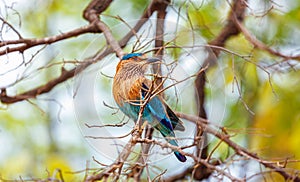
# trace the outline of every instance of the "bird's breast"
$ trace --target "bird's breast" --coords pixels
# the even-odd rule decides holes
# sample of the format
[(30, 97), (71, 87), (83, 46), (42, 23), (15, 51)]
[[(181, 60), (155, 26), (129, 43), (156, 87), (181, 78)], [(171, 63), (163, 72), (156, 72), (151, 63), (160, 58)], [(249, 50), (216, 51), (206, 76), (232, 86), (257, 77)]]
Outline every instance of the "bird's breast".
[(117, 77), (117, 74), (115, 78), (114, 77), (113, 90), (113, 95), (116, 102), (119, 106), (120, 107), (121, 107), (125, 104), (124, 103), (136, 104), (139, 103), (140, 99), (141, 84), (139, 80), (139, 78), (134, 78), (126, 79), (121, 77)]

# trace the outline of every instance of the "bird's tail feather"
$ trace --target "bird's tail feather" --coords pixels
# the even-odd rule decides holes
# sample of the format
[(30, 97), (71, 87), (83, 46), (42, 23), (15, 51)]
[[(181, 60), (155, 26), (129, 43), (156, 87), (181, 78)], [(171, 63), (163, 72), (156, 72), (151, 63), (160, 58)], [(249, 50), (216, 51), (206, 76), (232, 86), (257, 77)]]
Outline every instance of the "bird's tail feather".
[(176, 157), (179, 161), (184, 162), (187, 160), (186, 157), (177, 151), (174, 152), (174, 153)]
[[(179, 161), (184, 162), (187, 160), (186, 157), (179, 152), (178, 151), (174, 151), (174, 153), (176, 157)], [(170, 140), (168, 141), (171, 145), (178, 146), (178, 144), (176, 140)]]
[[(169, 143), (174, 146), (178, 146), (177, 147), (179, 146), (176, 139), (171, 139), (169, 137), (168, 138), (166, 133), (168, 132), (162, 132), (166, 130), (162, 130), (166, 128), (162, 127), (159, 127), (162, 125), (157, 125), (156, 127), (165, 138), (168, 142)], [(178, 151), (174, 151), (175, 156), (176, 156), (179, 161), (184, 162), (187, 160), (186, 157), (179, 152)], [(172, 137), (173, 138), (175, 137), (175, 135), (173, 131), (169, 132), (171, 131), (167, 131), (170, 133), (168, 135)]]

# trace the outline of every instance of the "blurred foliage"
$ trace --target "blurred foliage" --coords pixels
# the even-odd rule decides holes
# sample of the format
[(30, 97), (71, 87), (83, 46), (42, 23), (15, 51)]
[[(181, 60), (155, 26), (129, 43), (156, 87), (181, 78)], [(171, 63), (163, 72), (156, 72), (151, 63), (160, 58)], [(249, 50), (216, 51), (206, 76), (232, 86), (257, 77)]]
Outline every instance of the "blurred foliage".
[[(222, 53), (219, 59), (218, 66), (223, 67), (225, 77), (225, 81), (223, 86), (227, 99), (226, 116), (224, 120), (224, 125), (228, 128), (228, 132), (237, 133), (237, 137), (232, 138), (236, 141), (267, 159), (274, 160), (299, 159), (300, 143), (299, 133), (300, 131), (299, 122), (300, 118), (299, 81), (300, 74), (299, 69), (299, 64), (294, 61), (286, 62), (281, 64), (279, 63), (282, 59), (255, 48), (245, 39), (243, 35), (239, 35), (230, 39), (226, 44), (227, 48), (241, 55), (250, 55), (250, 57), (245, 59), (225, 53)], [(290, 6), (284, 7), (290, 11), (284, 11), (273, 5), (274, 10), (256, 17), (250, 15), (257, 10), (254, 7), (246, 17), (245, 23), (250, 31), (260, 40), (276, 50), (282, 51), (287, 54), (299, 54), (299, 36), (300, 30), (299, 23), (299, 0), (288, 3)], [(199, 10), (191, 8), (189, 12), (197, 31), (209, 41), (215, 37), (218, 33), (220, 26), (215, 24), (220, 22), (220, 13), (224, 13), (219, 9), (213, 9), (214, 2), (209, 0), (209, 3), (203, 5)], [(226, 159), (228, 155), (228, 146), (222, 143), (217, 150), (222, 159)], [(300, 163), (295, 162), (287, 165), (292, 168), (300, 169)], [(212, 69), (210, 74), (221, 74), (216, 70)], [(274, 179), (283, 180), (275, 175), (269, 177)], [(217, 140), (210, 148), (214, 148), (218, 142)], [(258, 2), (261, 3), (270, 3), (270, 1)]]
[[(300, 129), (299, 125), (300, 121), (300, 99), (299, 94), (300, 88), (299, 83), (298, 74), (292, 73), (288, 79), (298, 79), (297, 83), (292, 85), (290, 84), (284, 84), (284, 88), (280, 83), (275, 85), (274, 86), (275, 92), (277, 96), (269, 93), (273, 91), (268, 82), (265, 82), (261, 88), (258, 103), (260, 107), (254, 120), (254, 127), (258, 128), (262, 128), (266, 130), (267, 136), (255, 136), (252, 142), (255, 147), (263, 149), (262, 153), (267, 157), (272, 157), (277, 158), (282, 156), (282, 158), (286, 157), (299, 158), (300, 156), (300, 145), (299, 147), (300, 141), (299, 135)], [(292, 164), (295, 168), (295, 165), (300, 169), (300, 163)]]
[[(252, 46), (242, 34), (227, 40), (226, 48), (238, 54), (248, 56), (244, 58), (224, 52), (220, 55), (218, 65), (223, 72), (224, 80), (217, 88), (221, 87), (227, 101), (223, 123), (230, 133), (236, 133), (235, 141), (268, 159), (274, 160), (290, 158), (295, 160), (300, 158), (300, 79), (299, 65), (297, 61), (287, 61), (269, 54)], [(63, 117), (62, 131), (60, 134), (56, 126), (59, 122), (57, 106), (33, 100), (33, 104), (26, 102), (14, 104), (6, 109), (0, 111), (0, 145), (6, 145), (7, 149), (0, 158), (0, 173), (2, 178), (16, 178), (20, 176), (53, 177), (60, 178), (58, 168), (62, 171), (66, 181), (76, 180), (76, 175), (68, 172), (86, 168), (84, 161), (88, 159), (90, 155), (83, 143), (76, 138), (60, 140), (63, 129), (70, 130), (78, 129), (74, 118)], [(260, 1), (264, 6), (250, 4), (245, 21), (245, 26), (261, 41), (275, 49), (282, 51), (288, 55), (299, 53), (300, 31), (300, 0), (283, 3), (285, 7), (273, 5), (271, 11), (265, 14), (260, 12), (267, 12), (271, 1)], [(24, 9), (17, 9), (21, 16), (21, 31), (27, 37), (40, 37), (49, 36), (73, 29), (86, 24), (82, 17), (82, 11), (90, 1), (86, 1), (48, 0), (46, 1), (29, 2)], [(180, 8), (183, 16), (188, 15), (184, 24), (192, 29), (207, 42), (211, 41), (221, 30), (229, 9), (227, 1), (205, 1), (197, 6), (181, 1), (175, 1), (169, 11), (173, 8)], [(43, 64), (58, 62), (64, 60), (81, 59), (85, 54), (97, 51), (101, 45), (105, 45), (105, 40), (96, 35), (84, 35), (75, 39), (55, 43), (56, 47), (48, 46), (43, 54), (38, 57)], [(105, 15), (119, 16), (126, 21), (137, 20), (149, 3), (145, 0), (141, 1), (135, 0), (127, 1), (126, 0), (114, 1), (101, 17), (111, 27), (117, 26), (121, 21)], [(54, 66), (29, 80), (20, 86), (18, 92), (34, 87), (38, 83), (44, 83), (60, 74), (61, 70)], [(215, 155), (224, 160), (233, 153), (225, 144), (221, 144)], [(104, 95), (109, 97), (111, 82), (110, 77), (100, 80), (102, 90), (106, 89)], [(65, 97), (64, 87), (60, 87), (49, 94), (55, 98)], [(186, 43), (192, 39), (181, 31), (181, 36), (177, 39), (178, 43)], [(166, 50), (177, 61), (180, 57), (181, 50), (177, 48), (172, 51)], [(214, 77), (220, 77), (220, 69), (211, 69), (207, 75)], [(119, 39), (125, 32), (117, 27), (113, 32)], [(207, 89), (209, 98), (220, 91)], [(300, 163), (290, 163), (288, 167), (300, 169)], [(184, 104), (183, 111), (191, 112), (190, 104)], [(194, 97), (190, 89), (183, 97)], [(113, 120), (110, 113), (101, 119)], [(219, 143), (215, 141), (211, 144), (211, 149)], [(78, 160), (74, 162), (73, 158), (80, 159), (81, 165), (77, 165)], [(1, 140), (2, 134), (6, 137)], [(87, 52), (83, 51), (88, 46)], [(66, 129), (72, 125), (72, 129)]]
[(188, 13), (196, 31), (199, 31), (200, 34), (209, 41), (210, 40), (211, 40), (217, 35), (218, 31), (222, 28), (222, 24), (220, 20), (220, 17), (222, 17), (222, 11), (219, 11), (218, 7), (219, 8), (224, 8), (228, 4), (224, 1), (225, 2), (220, 5), (216, 8), (216, 4), (219, 4), (219, 3), (215, 1), (208, 1), (207, 3), (203, 3), (201, 7), (190, 6), (188, 12)]

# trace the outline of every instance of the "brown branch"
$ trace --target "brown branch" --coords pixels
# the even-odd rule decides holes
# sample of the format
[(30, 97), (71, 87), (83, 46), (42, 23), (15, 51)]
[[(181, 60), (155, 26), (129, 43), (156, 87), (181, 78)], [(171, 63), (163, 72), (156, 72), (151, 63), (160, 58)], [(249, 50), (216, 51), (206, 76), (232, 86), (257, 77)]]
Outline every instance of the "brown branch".
[[(92, 181), (90, 182), (103, 179), (104, 177), (108, 177), (111, 174), (116, 170), (119, 169), (121, 170), (124, 164), (124, 163), (127, 159), (132, 151), (131, 151), (133, 147), (134, 147), (136, 142), (135, 143), (135, 139), (137, 136), (138, 138), (140, 133), (138, 132), (134, 132), (133, 135), (130, 140), (125, 146), (124, 148), (119, 155), (117, 160), (103, 171), (100, 173), (96, 175), (92, 175), (87, 177), (86, 182)], [(136, 127), (138, 127), (138, 123), (137, 122)]]
[[(163, 48), (164, 44), (163, 38), (164, 32), (164, 26), (166, 13), (166, 9), (167, 7), (170, 2), (171, 1), (167, 0), (159, 6), (157, 6), (156, 32), (155, 41), (155, 48), (159, 48)], [(145, 167), (146, 160), (145, 159), (150, 150), (151, 144), (146, 144), (142, 143), (141, 142), (142, 148), (141, 152), (137, 161), (138, 164), (133, 167), (132, 171), (133, 175), (135, 181), (140, 181), (141, 176)], [(152, 136), (154, 129), (150, 126), (146, 128), (145, 137), (147, 139), (152, 139)], [(162, 75), (161, 70), (161, 65), (159, 64), (154, 64), (152, 67), (154, 73), (159, 74), (157, 75)], [(157, 49), (157, 51), (155, 51), (155, 55), (162, 59), (162, 58), (164, 51), (160, 49)], [(160, 85), (163, 79), (159, 78), (155, 78), (155, 81), (156, 85)], [(153, 1), (153, 3), (157, 1)], [(137, 165), (139, 164), (143, 164), (141, 165)]]
[(121, 47), (117, 41), (114, 38), (109, 28), (105, 23), (101, 21), (99, 15), (109, 6), (112, 1), (113, 0), (105, 0), (104, 2), (101, 0), (93, 0), (84, 11), (83, 16), (86, 20), (90, 22), (90, 24), (94, 24), (96, 25), (98, 29), (102, 31), (106, 39), (108, 46), (109, 44), (120, 59), (121, 59), (124, 54)]
[[(131, 171), (132, 172), (127, 175), (128, 178), (133, 177), (134, 180), (136, 181), (140, 181), (141, 176), (145, 167), (146, 167), (147, 158), (151, 145), (152, 144), (141, 143), (142, 147), (142, 149), (140, 153), (139, 154), (136, 164), (132, 167)], [(147, 127), (145, 131), (144, 138), (150, 139), (150, 140), (152, 139), (152, 135), (154, 131), (154, 130), (151, 125), (147, 125)]]
[[(5, 18), (0, 17), (0, 20), (10, 28), (18, 35), (19, 39), (22, 39), (23, 37), (21, 35), (14, 26), (4, 19)], [(1, 42), (0, 44), (1, 46)]]
[[(0, 55), (4, 55), (9, 53), (18, 51), (19, 52), (23, 52), (27, 49), (31, 48), (35, 46), (47, 44), (51, 44), (59, 41), (78, 36), (87, 33), (100, 33), (100, 31), (96, 28), (94, 24), (90, 24), (73, 30), (68, 32), (62, 33), (61, 34), (43, 38), (37, 39), (27, 39), (9, 40), (0, 42), (0, 47), (4, 47), (0, 51)], [(9, 45), (14, 45), (10, 48)], [(22, 44), (18, 46), (15, 46), (19, 44)]]
[(120, 45), (119, 44), (114, 38), (112, 34), (110, 29), (108, 28), (106, 24), (101, 21), (100, 22), (100, 18), (96, 23), (98, 27), (102, 31), (105, 37), (108, 44), (109, 45), (111, 46), (114, 51), (120, 59), (123, 57), (124, 53)]
[[(233, 19), (236, 18), (240, 21), (243, 21), (246, 7), (246, 0), (234, 0), (229, 14), (227, 18), (227, 24), (223, 28), (217, 37), (209, 43), (209, 45), (221, 47), (224, 47), (226, 41), (231, 37), (240, 33)], [(200, 103), (197, 103), (198, 116), (203, 118), (207, 118), (207, 116), (204, 105), (205, 103), (205, 93), (206, 73), (202, 71), (196, 78), (195, 82), (196, 92), (196, 100)], [(197, 130), (195, 134), (195, 138), (201, 138), (201, 142), (198, 142), (196, 154), (203, 159), (207, 158), (208, 152), (207, 135), (206, 137), (205, 128), (201, 127), (197, 127)], [(198, 167), (194, 168), (193, 175), (194, 179), (201, 180), (207, 178), (211, 175), (211, 171), (202, 165), (198, 165)], [(202, 66), (204, 67), (208, 66), (210, 67), (216, 63), (216, 59), (219, 55), (221, 49), (212, 49), (211, 51), (209, 47), (206, 49), (209, 54), (207, 58)]]
[(113, 0), (92, 0), (89, 4), (85, 9), (83, 12), (83, 15), (84, 19), (89, 20), (90, 20), (91, 16), (94, 16), (94, 14), (99, 15), (108, 8), (112, 1)]
[[(4, 88), (1, 92), (0, 99), (2, 103), (9, 104), (24, 100), (31, 99), (29, 98), (34, 98), (38, 95), (48, 92), (55, 86), (74, 76), (76, 70), (75, 68), (69, 71), (62, 71), (61, 75), (59, 77), (48, 82), (44, 85), (42, 85), (36, 88), (25, 92), (21, 94), (19, 94), (15, 96), (8, 96), (5, 91), (5, 89)], [(89, 64), (87, 63), (85, 63), (80, 66), (81, 67), (85, 67)]]
[(282, 167), (277, 165), (273, 162), (271, 162), (261, 159), (257, 154), (250, 152), (245, 148), (237, 144), (231, 140), (229, 135), (225, 133), (225, 134), (215, 129), (208, 125), (209, 121), (206, 119), (200, 117), (188, 115), (183, 113), (178, 113), (177, 111), (177, 116), (184, 119), (197, 123), (201, 128), (205, 128), (205, 132), (209, 133), (218, 138), (222, 141), (224, 142), (238, 154), (238, 155), (243, 156), (256, 161), (268, 168), (272, 169), (276, 172), (280, 174), (282, 176), (287, 180), (291, 180), (299, 182), (300, 178), (297, 176), (293, 176), (293, 174), (290, 174), (285, 171)]
[[(136, 142), (143, 143), (154, 144), (159, 146), (163, 148), (170, 148), (170, 149), (178, 151), (184, 155), (187, 156), (191, 157), (196, 163), (196, 165), (202, 164), (212, 171), (215, 171), (229, 178), (230, 180), (235, 181), (244, 181), (244, 180), (236, 178), (229, 173), (213, 164), (209, 163), (207, 160), (199, 158), (196, 156), (190, 153), (184, 152), (180, 147), (174, 146), (168, 143), (163, 143), (156, 140), (152, 140), (145, 138), (138, 138), (137, 137)], [(169, 181), (168, 179), (165, 181)]]
[[(81, 72), (89, 66), (97, 61), (102, 59), (109, 54), (113, 52), (113, 50), (107, 46), (105, 46), (104, 51), (100, 51), (102, 52), (96, 54), (90, 58), (86, 58), (81, 65), (77, 66), (71, 70), (62, 72), (61, 75), (45, 84), (37, 87), (30, 90), (14, 96), (8, 96), (6, 93), (6, 89), (2, 89), (1, 92), (0, 97), (0, 101), (5, 104), (9, 104), (29, 99), (34, 98), (41, 94), (46, 93), (52, 90), (53, 88), (67, 80), (74, 77), (74, 75), (81, 73)], [(132, 36), (134, 36), (134, 32), (137, 32), (157, 8), (157, 1), (152, 1), (151, 3), (144, 12), (140, 19), (136, 24), (131, 31), (129, 31), (119, 42), (119, 46), (120, 44), (121, 48), (125, 47)], [(47, 84), (50, 83), (49, 85)]]
[(247, 28), (243, 26), (241, 22), (236, 18), (235, 17), (234, 22), (239, 29), (243, 34), (247, 40), (257, 48), (258, 48), (267, 52), (271, 54), (285, 59), (286, 60), (296, 60), (300, 61), (300, 56), (299, 54), (295, 56), (290, 55), (286, 55), (279, 52), (271, 48), (259, 40), (247, 30)]
[(141, 137), (143, 129), (141, 126), (142, 122), (142, 118), (144, 110), (147, 104), (150, 100), (151, 98), (149, 93), (149, 96), (146, 96), (145, 99), (140, 107), (140, 109), (136, 123), (132, 133), (132, 136), (130, 140), (125, 146), (121, 152), (118, 157), (113, 164), (112, 164), (107, 168), (103, 171), (98, 174), (94, 175), (91, 176), (86, 179), (86, 181), (93, 181), (100, 180), (105, 177), (107, 177), (111, 174), (118, 169), (119, 171), (119, 173), (116, 177), (115, 175), (114, 181), (117, 181), (122, 170), (124, 164), (129, 156), (132, 152), (132, 149), (139, 140)]
[(165, 6), (163, 5), (166, 4), (165, 0), (152, 0), (150, 4), (144, 12), (142, 16), (141, 16), (139, 20), (136, 24), (132, 31), (127, 34), (123, 39), (123, 40), (118, 43), (123, 47), (125, 46), (125, 42), (126, 44), (132, 36), (131, 34), (136, 33), (141, 27), (149, 18), (155, 11), (160, 9), (161, 6)]
[[(231, 37), (239, 34), (240, 32), (239, 28), (236, 25), (235, 21), (236, 19), (240, 22), (243, 22), (245, 16), (245, 12), (247, 4), (247, 0), (234, 0), (233, 3), (233, 5), (231, 5), (231, 9), (229, 14), (227, 18), (227, 24), (223, 28), (216, 38), (209, 43), (210, 45), (221, 46), (219, 47), (224, 47), (226, 41)], [(213, 50), (214, 53), (217, 58), (219, 56), (220, 50)]]

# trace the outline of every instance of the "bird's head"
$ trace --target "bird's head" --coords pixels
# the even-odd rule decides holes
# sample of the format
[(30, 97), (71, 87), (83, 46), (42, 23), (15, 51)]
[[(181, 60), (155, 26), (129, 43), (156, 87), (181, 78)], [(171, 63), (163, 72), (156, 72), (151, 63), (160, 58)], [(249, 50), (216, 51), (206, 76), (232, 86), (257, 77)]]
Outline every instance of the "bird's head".
[(127, 70), (125, 71), (135, 70), (135, 68), (139, 68), (138, 70), (142, 71), (143, 72), (146, 70), (147, 66), (147, 65), (160, 61), (160, 59), (151, 57), (149, 58), (147, 58), (145, 54), (139, 53), (131, 53), (124, 55), (117, 66), (117, 70), (115, 71), (117, 72), (121, 69), (125, 68)]

